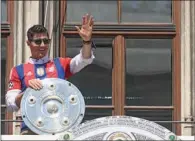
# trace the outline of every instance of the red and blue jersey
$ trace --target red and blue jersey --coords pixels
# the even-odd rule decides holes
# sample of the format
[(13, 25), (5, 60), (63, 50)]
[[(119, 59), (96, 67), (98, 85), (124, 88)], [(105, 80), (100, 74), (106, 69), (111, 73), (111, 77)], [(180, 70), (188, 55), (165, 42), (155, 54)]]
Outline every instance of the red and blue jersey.
[[(71, 58), (56, 58), (54, 59), (42, 64), (36, 64), (30, 63), (28, 62), (17, 66), (13, 68), (12, 68), (10, 76), (8, 92), (10, 90), (17, 89), (21, 90), (23, 92), (29, 86), (28, 81), (32, 79), (56, 78), (65, 79), (66, 79), (70, 77), (72, 74), (70, 70), (70, 66)], [(28, 128), (23, 121), (22, 125), (22, 129), (21, 130)]]
[(70, 70), (70, 64), (71, 58), (55, 58), (54, 60), (50, 60), (46, 63), (42, 64), (33, 64), (28, 62), (17, 66), (13, 68), (10, 76), (9, 85), (8, 91), (14, 89), (19, 89), (22, 91), (24, 91), (28, 86), (28, 82), (29, 80), (39, 78), (39, 79), (50, 78), (58, 78), (65, 79), (69, 78), (72, 74)]

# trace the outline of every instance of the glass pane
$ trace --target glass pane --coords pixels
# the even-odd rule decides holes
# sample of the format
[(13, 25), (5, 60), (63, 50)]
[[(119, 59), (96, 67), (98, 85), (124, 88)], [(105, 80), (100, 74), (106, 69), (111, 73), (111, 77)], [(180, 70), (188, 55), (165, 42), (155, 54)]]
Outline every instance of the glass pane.
[(116, 0), (108, 1), (88, 1), (89, 0), (76, 1), (72, 0), (74, 1), (67, 1), (67, 23), (76, 22), (81, 23), (82, 17), (84, 14), (88, 13), (94, 16), (95, 21), (100, 22), (117, 22), (117, 2)]
[(136, 0), (130, 1), (125, 0), (121, 1), (122, 6), (121, 10), (122, 14), (121, 16), (122, 22), (142, 22), (159, 23), (171, 23), (172, 21), (172, 1), (168, 0), (158, 1), (152, 1), (140, 0)]
[(1, 0), (1, 22), (7, 21), (7, 4), (6, 0)]
[[(95, 57), (96, 57), (93, 63), (86, 67), (82, 70), (76, 74), (71, 77), (68, 81), (72, 82), (73, 84), (79, 88), (85, 99), (86, 106), (87, 105), (112, 105), (112, 40), (114, 39), (108, 38), (95, 38), (94, 41), (97, 47), (94, 52)], [(82, 43), (82, 41), (78, 38), (67, 38), (67, 57), (73, 57), (77, 55), (80, 51)]]
[(168, 106), (172, 105), (172, 75), (171, 60), (172, 50), (171, 52), (172, 44), (172, 39), (127, 39), (126, 42), (126, 105), (152, 106)]
[(4, 97), (5, 94), (5, 81), (6, 77), (5, 79), (6, 73), (6, 46), (7, 40), (4, 38), (2, 38), (1, 41), (1, 94), (2, 92), (1, 97), (1, 104), (5, 104), (5, 98), (4, 100), (5, 96)]
[(112, 109), (89, 109), (87, 108), (85, 112), (85, 116), (84, 117), (83, 122), (94, 119), (102, 117), (111, 116), (112, 116)]
[[(5, 81), (6, 77), (5, 79), (6, 73), (6, 45), (7, 41), (6, 38), (1, 38), (1, 105), (4, 105), (5, 103), (5, 92), (6, 94), (5, 89)], [(5, 119), (5, 108), (1, 107), (1, 119)], [(1, 129), (1, 134), (5, 134), (5, 130), (2, 129), (5, 129), (5, 124), (3, 123), (1, 123), (1, 127), (2, 131)]]
[(126, 110), (126, 114), (127, 116), (131, 116), (141, 118), (152, 121), (156, 121), (157, 124), (161, 125), (166, 128), (172, 131), (172, 124), (170, 122), (165, 123), (165, 121), (170, 121), (174, 120), (172, 118), (172, 111), (170, 110), (157, 110), (159, 111), (155, 110)]
[(5, 135), (5, 129), (4, 131), (5, 125), (4, 121), (2, 124), (1, 122), (1, 135)]

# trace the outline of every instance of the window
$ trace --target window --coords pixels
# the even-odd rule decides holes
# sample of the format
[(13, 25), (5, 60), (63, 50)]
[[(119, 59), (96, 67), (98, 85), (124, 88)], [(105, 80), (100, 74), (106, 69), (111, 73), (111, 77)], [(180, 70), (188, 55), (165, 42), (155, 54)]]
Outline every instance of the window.
[(88, 13), (94, 16), (97, 23), (127, 23), (131, 22), (136, 23), (140, 22), (143, 23), (171, 23), (172, 21), (172, 1), (146, 1), (142, 0), (136, 1), (128, 1), (124, 0), (120, 1), (115, 0), (109, 1), (89, 1), (85, 0), (83, 1), (67, 1), (67, 12), (66, 23), (80, 23), (80, 19), (84, 14)]
[[(5, 95), (7, 87), (7, 78), (8, 80), (10, 70), (12, 66), (13, 61), (11, 57), (10, 56), (13, 56), (13, 44), (12, 46), (13, 40), (12, 30), (13, 24), (13, 10), (14, 4), (13, 6), (14, 1), (10, 1), (2, 0), (1, 3), (1, 37), (2, 35), (1, 42), (1, 130), (1, 134), (12, 134), (12, 123), (6, 121), (12, 119), (12, 114), (6, 112), (5, 97)], [(9, 57), (8, 54), (8, 50), (9, 51)]]
[[(150, 39), (144, 38), (140, 39), (126, 38), (125, 42), (126, 44), (126, 73), (125, 78), (126, 82), (125, 86), (126, 90), (125, 101), (125, 113), (126, 115), (138, 117), (154, 121), (173, 121), (172, 114), (172, 109), (164, 110), (151, 110), (153, 109), (147, 110), (132, 110), (128, 109), (128, 106), (172, 106), (173, 102), (172, 101), (172, 39)], [(164, 126), (171, 130), (172, 130), (171, 124), (161, 124)]]
[(108, 109), (104, 109), (98, 108), (100, 109), (96, 108), (95, 110), (92, 108), (87, 108), (85, 112), (85, 114), (84, 118), (82, 122), (83, 122), (97, 118), (108, 116), (112, 116), (112, 109), (106, 108)]
[(170, 1), (146, 1), (140, 0), (138, 1), (121, 1), (121, 21), (124, 22), (139, 22), (158, 23), (171, 23), (172, 21), (171, 17), (172, 11), (172, 2)]
[[(60, 50), (60, 56), (65, 57), (65, 56), (72, 57), (78, 53), (81, 47), (80, 39), (74, 26), (81, 24), (82, 17), (85, 13), (89, 13), (93, 15), (95, 19), (95, 24), (93, 32), (93, 38), (97, 48), (95, 51), (96, 58), (93, 64), (87, 67), (70, 79), (82, 92), (85, 98), (86, 106), (86, 114), (83, 120), (88, 120), (99, 117), (111, 115), (126, 115), (139, 117), (154, 121), (164, 126), (180, 135), (181, 131), (180, 124), (171, 123), (170, 121), (180, 121), (181, 106), (180, 95), (180, 77), (176, 77), (180, 75), (180, 28), (180, 1), (124, 1), (117, 0), (115, 1), (81, 1), (77, 2), (71, 1), (65, 1), (61, 2), (60, 17), (65, 17), (65, 21), (61, 20), (61, 25), (63, 22), (64, 28), (61, 39)], [(99, 83), (101, 78), (103, 84)], [(87, 89), (88, 85), (92, 88)], [(104, 84), (109, 82), (113, 84)], [(87, 82), (92, 79), (91, 83)], [(93, 84), (93, 81), (98, 82)]]
[[(87, 103), (85, 104), (90, 105), (94, 105), (92, 104), (99, 105), (112, 105), (112, 40), (114, 39), (108, 38), (109, 39), (103, 38), (95, 38), (94, 40), (96, 43), (97, 49), (96, 47), (95, 53), (96, 59), (92, 64), (85, 68), (79, 73), (70, 78), (69, 82), (70, 81), (76, 85), (84, 96)], [(82, 41), (78, 39), (72, 38), (67, 38), (67, 51), (66, 55), (70, 57), (74, 57), (75, 56), (79, 53), (82, 43)], [(85, 83), (82, 82), (85, 81)]]
[[(112, 43), (113, 39), (111, 38), (94, 38), (94, 42), (95, 42), (97, 47), (94, 52), (96, 57), (95, 61), (90, 65), (85, 68), (80, 72), (72, 76), (68, 81), (72, 82), (76, 87), (80, 90), (84, 97), (86, 106), (87, 105), (108, 106), (112, 107), (112, 90), (113, 92), (112, 83)], [(69, 57), (73, 57), (77, 55), (80, 51), (82, 43), (82, 41), (78, 38), (67, 38), (66, 41), (67, 50), (66, 55)], [(98, 110), (94, 113), (92, 109), (91, 110), (92, 106), (88, 106), (88, 109), (86, 110), (85, 119), (90, 119), (97, 116), (98, 114), (97, 115)], [(113, 109), (109, 108), (105, 110), (105, 115), (112, 115), (112, 110)], [(101, 109), (99, 109), (99, 114), (102, 114)]]
[(126, 105), (143, 106), (172, 106), (172, 67), (172, 39), (133, 39), (127, 38), (126, 41), (126, 79)]
[(166, 121), (172, 121), (173, 119), (172, 114), (173, 116), (172, 110), (131, 110), (127, 109), (125, 112), (125, 115), (137, 117), (152, 121), (153, 121), (163, 126), (168, 129), (173, 131), (174, 133), (175, 131), (175, 130), (172, 125), (172, 124), (168, 122), (166, 124)]
[(2, 0), (1, 3), (1, 21), (5, 22), (6, 20), (7, 22), (7, 4), (6, 0)]
[[(76, 1), (67, 1), (67, 23), (70, 23), (75, 22), (79, 23), (81, 18), (84, 14), (88, 13), (94, 16), (96, 21), (99, 22), (111, 22), (116, 23), (117, 21), (117, 2), (116, 0), (112, 0), (112, 1)], [(75, 10), (76, 9), (78, 10)], [(77, 12), (78, 11), (80, 12)]]

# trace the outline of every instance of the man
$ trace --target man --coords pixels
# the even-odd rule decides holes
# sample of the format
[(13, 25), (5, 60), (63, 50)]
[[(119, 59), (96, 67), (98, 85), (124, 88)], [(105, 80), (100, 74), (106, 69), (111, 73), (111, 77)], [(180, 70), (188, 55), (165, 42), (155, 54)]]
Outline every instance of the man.
[[(77, 25), (76, 28), (78, 32), (83, 41), (83, 46), (79, 54), (72, 58), (61, 58), (49, 59), (48, 54), (49, 45), (50, 41), (47, 29), (41, 25), (35, 25), (30, 28), (27, 32), (27, 38), (28, 36), (27, 44), (30, 48), (31, 52), (31, 56), (27, 62), (23, 64), (13, 67), (10, 73), (9, 85), (6, 97), (7, 110), (11, 112), (17, 111), (19, 110), (22, 97), (25, 90), (28, 87), (38, 90), (42, 88), (41, 79), (48, 78), (59, 78), (64, 79), (68, 78), (74, 74), (78, 72), (86, 66), (92, 63), (93, 59), (95, 58), (91, 49), (92, 43), (91, 39), (92, 35), (92, 31), (94, 23), (93, 17), (87, 14), (83, 16), (81, 29)], [(21, 134), (26, 135), (35, 134), (26, 126), (24, 122), (22, 123)]]

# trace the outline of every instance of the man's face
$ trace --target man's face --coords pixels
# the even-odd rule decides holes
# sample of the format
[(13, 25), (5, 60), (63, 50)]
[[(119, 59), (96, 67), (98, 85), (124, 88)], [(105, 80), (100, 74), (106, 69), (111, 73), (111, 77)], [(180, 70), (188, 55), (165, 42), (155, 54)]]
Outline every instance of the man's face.
[(40, 34), (35, 34), (33, 37), (32, 41), (27, 41), (27, 43), (29, 46), (31, 51), (32, 57), (32, 58), (37, 59), (39, 59), (45, 56), (48, 52), (48, 51), (50, 40), (47, 35), (48, 34), (42, 33), (38, 33)]

